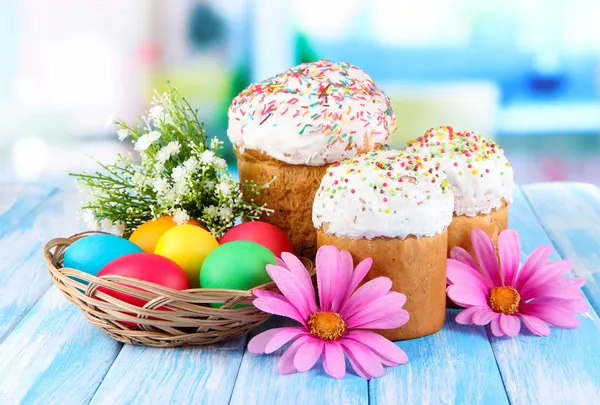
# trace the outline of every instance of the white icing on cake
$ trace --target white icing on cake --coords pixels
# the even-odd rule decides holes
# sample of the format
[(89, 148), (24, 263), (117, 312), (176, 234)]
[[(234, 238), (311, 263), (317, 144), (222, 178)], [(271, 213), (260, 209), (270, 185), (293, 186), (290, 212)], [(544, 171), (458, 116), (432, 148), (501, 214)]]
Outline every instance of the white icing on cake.
[(494, 210), (502, 207), (504, 203), (513, 203), (514, 177), (513, 170), (504, 154), (503, 149), (490, 140), (471, 132), (455, 132), (451, 127), (443, 126), (435, 129), (431, 129), (422, 137), (409, 142), (405, 152), (431, 157), (440, 163), (453, 189), (455, 198), (454, 211), (456, 215), (475, 216), (481, 214), (487, 214)]
[(386, 237), (403, 239), (410, 235), (417, 237), (432, 236), (442, 233), (452, 220), (454, 197), (446, 177), (436, 161), (397, 151), (383, 151), (357, 155), (353, 158), (335, 164), (329, 167), (316, 194), (313, 209), (313, 223), (316, 228), (328, 234), (349, 238), (365, 238)]
[(378, 144), (387, 145), (389, 134), (396, 130), (396, 120), (391, 108), (389, 98), (379, 89), (365, 72), (350, 64), (325, 60), (299, 65), (271, 78), (251, 85), (234, 99), (229, 109), (228, 136), (238, 151), (243, 153), (245, 149), (257, 150), (285, 163), (320, 166), (350, 157), (358, 153), (372, 151)]

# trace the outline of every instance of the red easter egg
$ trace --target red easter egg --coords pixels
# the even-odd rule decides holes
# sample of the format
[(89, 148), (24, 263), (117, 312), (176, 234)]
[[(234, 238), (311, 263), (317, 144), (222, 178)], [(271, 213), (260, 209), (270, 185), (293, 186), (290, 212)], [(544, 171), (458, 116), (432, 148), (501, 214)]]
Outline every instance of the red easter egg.
[[(114, 275), (125, 276), (157, 284), (174, 289), (181, 290), (189, 289), (190, 287), (188, 279), (184, 271), (173, 261), (165, 257), (150, 253), (135, 253), (122, 256), (110, 262), (103, 267), (98, 274), (98, 277), (106, 275)], [(130, 295), (125, 293), (118, 292), (108, 288), (99, 287), (98, 290), (130, 304), (142, 307), (147, 301)], [(131, 286), (132, 288), (141, 289), (136, 287)], [(129, 284), (122, 283), (124, 286)]]
[(280, 228), (268, 223), (260, 221), (253, 221), (240, 224), (232, 228), (224, 234), (220, 240), (220, 244), (238, 240), (252, 241), (266, 247), (272, 251), (277, 257), (281, 257), (281, 252), (289, 252), (294, 253), (293, 246), (285, 233)]

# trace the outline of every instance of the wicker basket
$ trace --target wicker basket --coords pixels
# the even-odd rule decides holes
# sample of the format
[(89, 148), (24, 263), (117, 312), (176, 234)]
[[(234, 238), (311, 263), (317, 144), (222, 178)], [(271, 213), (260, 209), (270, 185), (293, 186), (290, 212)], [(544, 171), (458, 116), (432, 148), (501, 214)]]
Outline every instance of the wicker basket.
[[(203, 289), (175, 290), (151, 283), (122, 276), (108, 276), (96, 277), (74, 269), (63, 267), (65, 249), (77, 240), (95, 232), (86, 232), (67, 238), (57, 238), (50, 241), (44, 246), (44, 256), (53, 282), (66, 298), (78, 307), (92, 324), (96, 326), (118, 341), (125, 343), (159, 347), (168, 347), (210, 344), (238, 337), (255, 328), (271, 316), (251, 305), (241, 307), (237, 304), (251, 304), (254, 298), (251, 291), (220, 289)], [(143, 307), (132, 305), (99, 291), (97, 287), (103, 287), (130, 295), (148, 301)], [(310, 273), (314, 274), (314, 265), (309, 259), (301, 258)], [(257, 287), (277, 291), (275, 283), (270, 283)], [(225, 303), (221, 308), (212, 308), (208, 303)]]

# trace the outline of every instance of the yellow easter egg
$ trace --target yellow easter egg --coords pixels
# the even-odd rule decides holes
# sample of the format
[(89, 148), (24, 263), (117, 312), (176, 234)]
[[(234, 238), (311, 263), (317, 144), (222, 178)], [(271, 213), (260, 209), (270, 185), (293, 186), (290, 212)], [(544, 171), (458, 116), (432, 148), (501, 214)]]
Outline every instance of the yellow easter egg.
[(207, 231), (197, 226), (187, 224), (174, 227), (166, 231), (158, 240), (154, 253), (169, 258), (179, 265), (185, 272), (192, 288), (199, 287), (199, 278), (200, 270), (205, 259), (219, 244), (215, 238)]
[[(164, 216), (146, 222), (140, 226), (130, 235), (129, 240), (143, 249), (146, 253), (154, 253), (158, 241), (163, 234), (170, 229), (178, 225), (174, 221), (172, 216)], [(201, 223), (193, 219), (189, 219), (188, 224), (203, 227)]]

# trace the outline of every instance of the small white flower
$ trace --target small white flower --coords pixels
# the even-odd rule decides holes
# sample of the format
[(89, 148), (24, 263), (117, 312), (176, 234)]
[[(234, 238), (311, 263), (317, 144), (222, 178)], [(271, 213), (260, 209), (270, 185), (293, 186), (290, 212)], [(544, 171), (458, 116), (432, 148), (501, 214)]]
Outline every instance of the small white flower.
[(229, 207), (221, 207), (219, 210), (219, 215), (222, 219), (226, 220), (230, 219), (233, 213), (232, 214), (232, 209)]
[(181, 182), (176, 182), (173, 187), (173, 191), (174, 191), (176, 197), (180, 197), (186, 194), (187, 194), (188, 191), (186, 183), (183, 181), (179, 181)]
[(218, 207), (210, 205), (212, 206), (205, 207), (204, 210), (206, 214), (209, 218), (212, 218), (216, 216), (217, 214), (217, 208)]
[(113, 224), (111, 220), (107, 218), (105, 218), (100, 221), (100, 225), (103, 230), (108, 231), (112, 228)]
[(231, 192), (231, 186), (228, 182), (224, 181), (221, 181), (216, 187), (216, 191), (220, 193), (224, 196), (228, 196)]
[(157, 161), (152, 167), (156, 173), (161, 173), (164, 171), (165, 167), (164, 168), (164, 163), (160, 161)]
[(195, 157), (191, 157), (184, 162), (184, 166), (187, 171), (191, 173), (196, 171), (198, 167), (198, 161)]
[(99, 224), (96, 218), (94, 213), (90, 210), (85, 210), (83, 214), (83, 219), (86, 224), (90, 229), (95, 230), (99, 228)]
[(118, 137), (120, 141), (122, 141), (130, 136), (131, 131), (125, 128), (122, 128), (117, 131)]
[(149, 110), (149, 117), (157, 121), (161, 121), (164, 118), (165, 112), (163, 107), (159, 105), (156, 105)]
[(178, 154), (180, 150), (180, 145), (178, 141), (172, 141), (160, 150), (158, 152), (156, 155), (156, 159), (161, 162), (166, 162), (170, 157)]
[(216, 185), (216, 182), (213, 180), (205, 180), (204, 185), (205, 186), (207, 191), (212, 192)]
[(151, 131), (151, 132), (142, 136), (136, 141), (134, 149), (137, 151), (142, 152), (144, 151), (151, 145), (160, 138), (160, 133), (157, 131)]
[(187, 223), (190, 218), (186, 211), (181, 209), (178, 209), (174, 211), (173, 216), (173, 220), (179, 225), (183, 225)]
[(122, 236), (124, 233), (125, 229), (125, 225), (122, 223), (118, 221), (116, 222), (115, 222), (112, 228), (113, 233), (118, 236)]
[(169, 190), (169, 183), (167, 179), (160, 177), (162, 178), (157, 178), (154, 182), (154, 191), (156, 191), (159, 195), (163, 195), (164, 194)]
[(210, 165), (215, 157), (215, 156), (214, 152), (210, 150), (205, 150), (200, 156), (200, 162), (206, 165)]
[(178, 182), (183, 182), (186, 180), (187, 174), (187, 170), (182, 166), (178, 166), (173, 169), (172, 173), (172, 177), (173, 181)]
[(216, 150), (223, 144), (217, 137), (213, 137), (211, 140), (210, 147), (211, 149)]
[(213, 164), (214, 167), (219, 170), (223, 170), (227, 168), (227, 164), (225, 160), (219, 157), (218, 157), (214, 159)]

